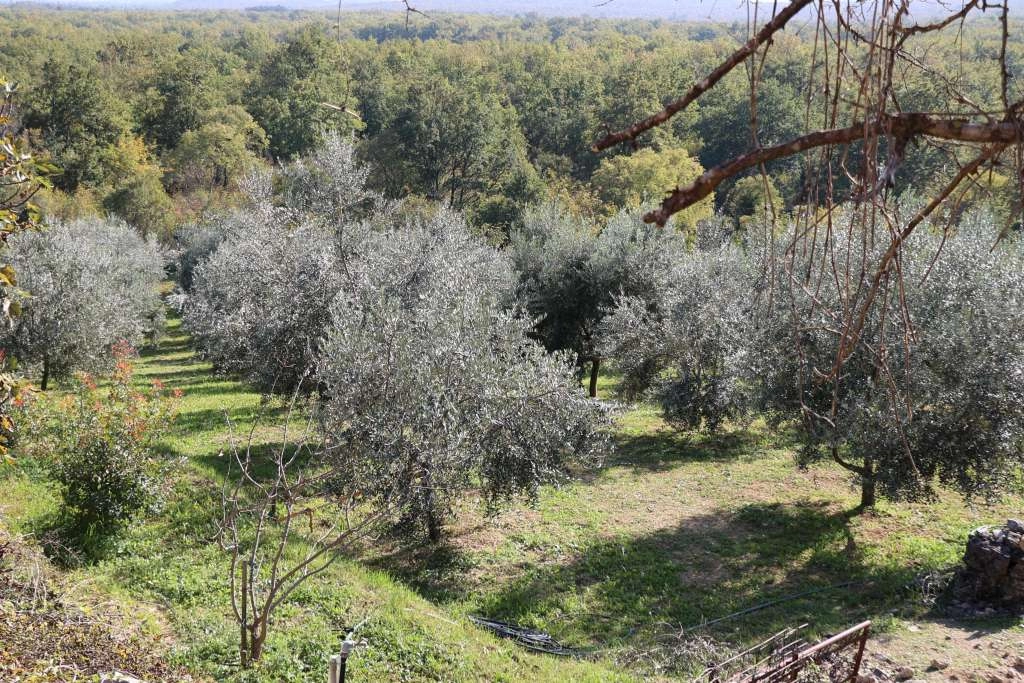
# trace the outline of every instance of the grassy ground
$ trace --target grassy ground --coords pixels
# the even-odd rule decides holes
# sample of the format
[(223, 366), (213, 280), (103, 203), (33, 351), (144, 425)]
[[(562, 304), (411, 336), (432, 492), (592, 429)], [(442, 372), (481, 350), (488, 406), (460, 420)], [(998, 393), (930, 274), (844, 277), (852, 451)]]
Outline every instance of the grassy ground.
[[(785, 626), (807, 623), (809, 635), (822, 635), (868, 617), (876, 623), (875, 655), (921, 668), (940, 650), (961, 671), (987, 670), (1011, 650), (1024, 651), (1024, 632), (1018, 622), (1000, 619), (956, 624), (930, 614), (915, 583), (917, 576), (954, 565), (970, 528), (1021, 513), (1021, 498), (993, 507), (969, 507), (950, 494), (933, 505), (883, 504), (872, 514), (853, 514), (857, 497), (846, 476), (832, 468), (794, 469), (791, 444), (758, 424), (710, 438), (674, 433), (651, 408), (625, 414), (618, 431), (619, 451), (609, 466), (561, 488), (545, 489), (536, 506), (522, 505), (486, 520), (473, 500), (466, 503), (445, 546), (405, 549), (378, 542), (301, 589), (281, 614), (260, 668), (246, 673), (236, 669), (236, 629), (229, 612), (224, 556), (211, 539), (219, 510), (218, 480), (227, 436), (247, 430), (260, 398), (238, 382), (217, 377), (196, 359), (177, 320), (172, 320), (166, 340), (139, 360), (138, 382), (157, 380), (184, 391), (180, 418), (163, 447), (173, 473), (161, 511), (133, 528), (111, 559), (63, 575), (69, 593), (117, 604), (159, 642), (170, 664), (211, 680), (311, 681), (323, 679), (327, 654), (337, 647), (342, 628), (369, 616), (364, 635), (370, 644), (352, 659), (350, 680), (583, 681), (636, 680), (687, 672), (660, 669), (680, 630), (779, 597), (813, 590), (818, 592), (703, 630), (717, 640), (736, 645), (754, 642)], [(0, 473), (0, 524), (16, 535), (32, 535), (54, 507), (54, 494), (39, 469), (25, 463)], [(544, 629), (591, 655), (579, 661), (529, 654), (474, 627), (466, 616), (478, 613)], [(272, 444), (278, 436), (268, 428), (258, 438)]]

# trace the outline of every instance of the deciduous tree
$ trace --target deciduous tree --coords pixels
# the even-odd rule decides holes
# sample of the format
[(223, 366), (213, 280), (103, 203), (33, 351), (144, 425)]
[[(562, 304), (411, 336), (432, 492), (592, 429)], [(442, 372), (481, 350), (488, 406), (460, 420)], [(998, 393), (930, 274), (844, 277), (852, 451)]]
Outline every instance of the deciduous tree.
[[(680, 148), (657, 151), (647, 148), (628, 154), (619, 155), (603, 159), (590, 180), (604, 201), (617, 209), (637, 209), (654, 205), (667, 187), (673, 187), (687, 184), (703, 172), (703, 166), (684, 149)], [(673, 225), (682, 231), (693, 232), (699, 220), (710, 218), (714, 211), (714, 199), (712, 195), (680, 212), (673, 215)]]

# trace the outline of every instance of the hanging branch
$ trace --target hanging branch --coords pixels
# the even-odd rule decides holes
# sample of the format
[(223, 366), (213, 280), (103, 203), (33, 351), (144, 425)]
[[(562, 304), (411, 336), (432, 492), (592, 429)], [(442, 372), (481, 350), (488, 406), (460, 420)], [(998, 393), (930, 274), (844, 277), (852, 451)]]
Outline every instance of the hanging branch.
[[(755, 17), (743, 47), (725, 56), (707, 76), (660, 111), (594, 143), (595, 153), (622, 142), (633, 142), (715, 88), (737, 65), (748, 65), (750, 145), (747, 151), (712, 167), (684, 187), (667, 188), (665, 199), (643, 219), (663, 227), (674, 214), (710, 196), (725, 182), (765, 169), (771, 162), (803, 156), (803, 179), (790, 221), (766, 224), (765, 269), (769, 312), (779, 289), (774, 274), (781, 273), (793, 324), (792, 345), (800, 366), (795, 385), (809, 441), (832, 447), (833, 458), (862, 477), (862, 503), (873, 505), (878, 464), (869, 453), (857, 464), (838, 449), (843, 442), (847, 409), (843, 399), (858, 361), (870, 366), (870, 377), (891, 405), (891, 421), (916, 484), (922, 477), (903, 427), (914, 409), (910, 359), (917, 339), (904, 285), (903, 248), (910, 237), (938, 209), (961, 200), (980, 172), (1013, 158), (1020, 189), (1024, 193), (1024, 99), (1012, 103), (1009, 62), (1010, 8), (1007, 0), (964, 0), (955, 8), (916, 23), (911, 20), (911, 0), (814, 0), (790, 3), (758, 30)], [(762, 71), (773, 36), (807, 7), (815, 11), (813, 51), (804, 88), (806, 98), (803, 135), (763, 148), (758, 107)], [(952, 44), (963, 43), (963, 25), (974, 15), (992, 9), (999, 11), (1000, 38), (992, 76), (999, 85), (982, 94), (964, 86), (985, 81), (965, 76), (962, 64), (937, 62), (928, 54), (935, 45), (925, 39), (944, 31), (957, 32)], [(891, 189), (912, 143), (918, 142), (943, 153), (957, 166), (948, 176), (929, 178), (937, 187), (917, 214), (904, 217)], [(935, 111), (903, 111), (914, 78), (936, 82), (942, 90)], [(823, 329), (820, 320), (827, 320), (830, 357), (823, 357), (806, 331)], [(887, 346), (898, 327), (905, 354), (893, 354)], [(899, 376), (889, 365), (891, 358), (904, 358), (904, 376)], [(783, 252), (776, 252), (776, 235), (789, 241)]]
[(808, 150), (824, 146), (847, 144), (873, 136), (887, 134), (905, 143), (917, 135), (958, 142), (1020, 144), (1024, 139), (1019, 121), (1009, 121), (986, 123), (972, 123), (962, 119), (947, 119), (920, 113), (886, 114), (872, 122), (859, 122), (845, 128), (817, 131), (776, 146), (755, 150), (708, 170), (689, 185), (675, 190), (663, 201), (661, 207), (646, 214), (643, 220), (663, 226), (672, 215), (709, 196), (723, 181), (759, 164), (796, 155)]
[(717, 84), (725, 76), (757, 50), (760, 46), (770, 40), (773, 35), (787, 24), (789, 20), (815, 0), (794, 0), (780, 12), (753, 37), (701, 81), (693, 85), (685, 95), (669, 104), (661, 111), (621, 131), (615, 132), (594, 143), (591, 150), (598, 152), (623, 142), (635, 140), (641, 133), (663, 124)]
[[(959, 10), (931, 23), (904, 26), (901, 21), (910, 9), (907, 0), (886, 5), (867, 31), (855, 31), (850, 18), (844, 18), (838, 0), (833, 0), (837, 20), (846, 35), (868, 46), (870, 64), (876, 51), (880, 53), (877, 74), (872, 68), (858, 68), (853, 65), (844, 36), (824, 28), (836, 51), (836, 63), (850, 66), (859, 85), (857, 101), (850, 102), (854, 109), (866, 110), (863, 98), (878, 96), (877, 108), (871, 117), (846, 127), (815, 131), (785, 143), (764, 149), (758, 148), (709, 170), (687, 187), (674, 189), (660, 207), (644, 216), (646, 221), (664, 225), (673, 214), (708, 196), (723, 181), (758, 165), (820, 147), (849, 144), (859, 140), (872, 140), (883, 135), (893, 136), (897, 144), (893, 149), (902, 149), (911, 138), (920, 136), (952, 141), (987, 144), (996, 143), (1018, 144), (1022, 141), (1020, 114), (1024, 101), (1009, 105), (1006, 100), (1006, 74), (1005, 37), (1008, 31), (1008, 7), (1002, 2), (1003, 48), (1000, 55), (1003, 107), (1000, 123), (980, 124), (942, 114), (886, 112), (885, 107), (893, 96), (894, 65), (897, 59), (916, 63), (903, 47), (909, 38), (942, 30), (956, 23), (965, 21), (973, 11), (983, 11), (992, 6), (985, 0), (968, 0)], [(622, 130), (611, 133), (593, 144), (592, 151), (599, 152), (626, 141), (634, 141), (643, 133), (663, 124), (702, 96), (739, 65), (743, 63), (802, 10), (815, 3), (820, 15), (824, 14), (824, 0), (793, 0), (754, 35), (686, 93), (658, 112)], [(836, 98), (843, 84), (838, 80), (825, 88)], [(873, 187), (881, 180), (864, 177), (863, 187)], [(965, 94), (953, 93), (953, 99), (962, 102), (972, 102)], [(894, 157), (886, 173), (892, 175), (899, 160)], [(872, 164), (862, 170), (872, 176)], [(833, 102), (833, 116), (839, 111)]]
[(866, 320), (884, 277), (890, 269), (902, 246), (918, 226), (932, 214), (956, 189), (964, 180), (976, 172), (985, 163), (993, 158), (1006, 148), (1006, 143), (999, 143), (986, 149), (969, 163), (964, 165), (953, 179), (924, 207), (915, 215), (892, 241), (889, 247), (880, 259), (866, 297), (861, 306), (855, 322), (846, 330), (841, 338), (834, 371), (837, 376), (841, 371), (841, 367), (849, 356), (856, 345)]

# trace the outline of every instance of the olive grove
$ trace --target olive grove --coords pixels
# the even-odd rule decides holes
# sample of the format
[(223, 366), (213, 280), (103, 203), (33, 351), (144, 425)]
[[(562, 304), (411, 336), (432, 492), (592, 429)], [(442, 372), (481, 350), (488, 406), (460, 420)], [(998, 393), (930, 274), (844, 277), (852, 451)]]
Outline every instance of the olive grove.
[[(448, 210), (420, 211), (383, 200), (363, 189), (367, 171), (355, 161), (349, 143), (328, 139), (315, 154), (285, 166), (278, 177), (249, 180), (249, 205), (186, 230), (179, 265), (185, 323), (203, 354), (222, 372), (241, 375), (267, 393), (308, 393), (314, 402), (324, 440), (322, 461), (340, 491), (356, 491), (410, 530), (423, 530), (435, 542), (460, 495), (480, 485), (490, 508), (516, 494), (534, 495), (541, 483), (557, 480), (571, 463), (593, 466), (607, 448), (608, 406), (587, 397), (579, 386), (573, 349), (550, 353), (533, 339), (535, 320), (520, 301), (519, 280), (509, 257), (473, 234), (462, 215)], [(619, 280), (639, 281), (648, 256), (655, 254), (660, 234), (626, 215), (616, 220), (592, 258), (613, 265)]]
[[(884, 350), (886, 362), (899, 371), (883, 373), (875, 346), (860, 345), (848, 355), (838, 387), (824, 380), (832, 370), (838, 350), (836, 309), (843, 291), (828, 277), (810, 285), (780, 286), (787, 274), (781, 257), (756, 229), (697, 250), (678, 261), (653, 300), (619, 296), (614, 311), (603, 321), (605, 349), (623, 375), (621, 389), (627, 397), (650, 396), (660, 403), (668, 420), (682, 428), (717, 428), (726, 420), (765, 415), (774, 426), (796, 425), (802, 446), (800, 463), (828, 457), (852, 473), (862, 488), (862, 506), (873, 506), (879, 492), (894, 498), (929, 498), (940, 484), (972, 497), (995, 497), (1004, 492), (1024, 462), (1024, 404), (1020, 380), (1024, 375), (1021, 301), (1022, 253), (1019, 239), (1007, 239), (993, 247), (995, 228), (988, 214), (972, 214), (951, 230), (932, 225), (903, 246), (901, 261), (903, 288), (890, 290), (864, 323), (864, 335)], [(865, 248), (854, 231), (845, 233), (856, 245), (837, 240), (834, 249), (868, 260), (884, 247)], [(853, 287), (868, 287), (867, 273)]]

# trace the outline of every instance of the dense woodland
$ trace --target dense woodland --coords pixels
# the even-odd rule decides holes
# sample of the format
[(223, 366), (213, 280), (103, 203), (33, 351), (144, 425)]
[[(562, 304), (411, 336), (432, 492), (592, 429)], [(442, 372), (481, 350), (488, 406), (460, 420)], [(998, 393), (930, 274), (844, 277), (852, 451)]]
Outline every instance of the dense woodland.
[[(354, 135), (361, 156), (376, 169), (370, 185), (390, 197), (415, 195), (465, 212), (473, 225), (507, 232), (528, 205), (554, 196), (596, 222), (623, 206), (659, 199), (668, 188), (747, 150), (751, 103), (746, 75), (736, 72), (670, 124), (644, 137), (634, 155), (625, 146), (597, 155), (589, 147), (603, 132), (633, 123), (712, 68), (736, 43), (746, 26), (568, 19), (413, 16), (407, 27), (404, 15), (342, 14), (340, 27), (324, 15), (268, 11), (216, 14), (47, 11), (18, 6), (4, 9), (0, 26), (0, 71), (20, 86), (19, 114), (35, 146), (63, 170), (43, 201), (49, 214), (67, 219), (91, 213), (113, 213), (167, 241), (176, 226), (233, 201), (238, 181), (257, 166), (283, 162), (312, 151), (327, 130)], [(932, 111), (948, 104), (941, 78), (955, 78), (982, 107), (998, 95), (990, 70), (970, 68), (996, 58), (1001, 47), (995, 18), (972, 23), (962, 44), (938, 37), (924, 55), (932, 74), (899, 94), (905, 110)], [(806, 83), (814, 40), (797, 29), (777, 37), (777, 51), (760, 76), (757, 117), (762, 145), (783, 141), (816, 124), (807, 120)], [(901, 166), (897, 189), (924, 192), (953, 162), (939, 151), (923, 147)], [(805, 182), (799, 160), (772, 165), (771, 178), (786, 205), (802, 202)], [(731, 182), (715, 193), (714, 206), (738, 217), (756, 204), (741, 187), (730, 199)], [(710, 214), (711, 208), (694, 207), (675, 220), (683, 226)], [(1010, 31), (1009, 63), (1021, 61), (1021, 33)]]
[[(750, 25), (451, 15), (287, 12), (276, 8), (196, 13), (55, 10), (19, 5), (0, 10), (0, 73), (9, 83), (0, 106), (3, 256), (0, 414), (11, 503), (0, 505), (0, 562), (10, 616), (0, 604), (0, 678), (61, 681), (50, 660), (81, 674), (130, 665), (158, 680), (315, 680), (345, 632), (339, 625), (363, 620), (371, 646), (355, 669), (373, 680), (681, 680), (790, 624), (779, 612), (694, 637), (687, 627), (802, 588), (852, 587), (849, 594), (807, 599), (792, 609), (819, 636), (865, 617), (896, 633), (906, 618), (937, 622), (967, 528), (1020, 508), (1024, 489), (1024, 248), (1021, 238), (1022, 169), (1019, 126), (1024, 35), (1019, 19), (981, 13), (962, 24), (907, 31), (921, 42), (890, 51), (910, 65), (878, 97), (886, 108), (1019, 127), (975, 160), (964, 139), (853, 133), (837, 157), (780, 153), (733, 174), (665, 220), (648, 211), (748, 150), (770, 148), (867, 110), (865, 88), (821, 86), (818, 67), (872, 60), (874, 47), (852, 24), (843, 28), (851, 46), (830, 56), (820, 28), (796, 21), (676, 116), (597, 153), (594, 141), (645, 118), (726, 60), (750, 34)], [(464, 618), (474, 612), (560, 632), (592, 647), (561, 664), (485, 640)], [(80, 579), (117, 609), (128, 635), (81, 630), (87, 608), (49, 587)], [(994, 638), (1020, 635), (1019, 613), (983, 612)], [(797, 238), (812, 220), (829, 228), (806, 242)], [(36, 641), (19, 636), (35, 618), (46, 624)], [(89, 643), (70, 656), (67, 641)]]

